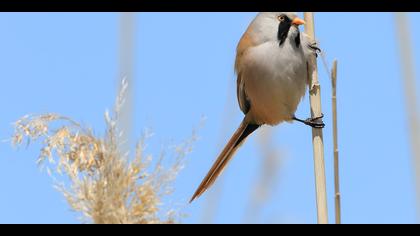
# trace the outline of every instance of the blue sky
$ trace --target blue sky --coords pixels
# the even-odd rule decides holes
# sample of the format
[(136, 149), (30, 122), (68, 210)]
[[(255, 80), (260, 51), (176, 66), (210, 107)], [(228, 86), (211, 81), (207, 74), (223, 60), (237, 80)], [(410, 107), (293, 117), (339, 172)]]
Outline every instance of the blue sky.
[[(211, 207), (216, 214), (212, 222), (221, 223), (243, 223), (250, 196), (260, 173), (261, 157), (257, 135), (250, 138), (237, 154), (214, 189), (192, 204), (186, 203), (225, 142), (238, 126), (243, 116), (236, 103), (235, 77), (233, 67), (236, 43), (256, 13), (141, 13), (136, 15), (134, 135), (138, 138), (145, 127), (151, 128), (155, 135), (150, 141), (150, 152), (158, 154), (161, 146), (181, 142), (189, 137), (204, 115), (206, 120), (193, 151), (187, 158), (185, 167), (176, 180), (174, 195), (170, 198), (187, 216), (182, 221), (186, 223), (201, 223), (209, 198), (220, 190), (219, 203)], [(330, 64), (335, 57), (339, 60), (338, 94), (339, 134), (343, 223), (416, 223), (414, 183), (398, 51), (396, 41), (394, 17), (393, 13), (316, 13), (316, 36)], [(104, 128), (103, 112), (113, 106), (118, 76), (119, 13), (0, 13), (0, 79), (3, 83), (0, 87), (0, 139), (8, 138), (13, 132), (11, 123), (26, 114), (53, 112), (63, 114), (91, 126), (100, 134)], [(0, 223), (78, 223), (77, 214), (71, 211), (61, 194), (52, 187), (53, 182), (45, 172), (40, 172), (35, 163), (39, 149), (38, 145), (15, 150), (7, 143), (0, 142)], [(270, 198), (263, 206), (256, 223), (316, 223), (316, 216), (311, 134), (311, 129), (297, 122), (272, 128), (273, 136), (272, 143), (281, 156), (276, 185)], [(327, 126), (324, 130), (329, 215), (332, 223), (334, 211), (330, 80), (319, 62), (322, 91), (322, 104)], [(307, 95), (296, 112), (302, 119), (310, 115)], [(420, 30), (412, 25), (413, 42), (420, 41)], [(411, 22), (420, 22), (420, 13), (409, 14)], [(414, 44), (414, 55), (419, 55), (420, 47)], [(415, 67), (420, 67), (418, 59)]]

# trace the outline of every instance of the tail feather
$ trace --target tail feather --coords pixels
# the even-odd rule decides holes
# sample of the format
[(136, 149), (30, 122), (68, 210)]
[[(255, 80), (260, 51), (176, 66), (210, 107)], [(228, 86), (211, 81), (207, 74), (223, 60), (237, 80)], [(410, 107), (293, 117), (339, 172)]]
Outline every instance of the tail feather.
[(233, 135), (213, 165), (208, 173), (203, 180), (191, 199), (190, 203), (195, 199), (205, 192), (215, 181), (229, 162), (236, 151), (242, 144), (247, 137), (257, 129), (261, 126), (260, 125), (252, 124), (248, 124), (244, 119), (239, 127)]

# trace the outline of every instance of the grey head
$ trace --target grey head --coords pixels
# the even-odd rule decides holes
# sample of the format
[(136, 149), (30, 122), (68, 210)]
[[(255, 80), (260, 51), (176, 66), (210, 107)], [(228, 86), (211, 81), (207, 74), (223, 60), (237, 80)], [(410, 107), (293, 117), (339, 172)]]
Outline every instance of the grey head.
[(290, 42), (294, 43), (298, 48), (300, 45), (300, 34), (298, 26), (304, 23), (301, 19), (298, 18), (297, 13), (293, 12), (260, 12), (255, 18), (251, 24), (253, 37), (257, 40), (257, 44), (263, 43), (269, 41), (278, 41), (280, 47), (285, 43), (287, 38), (291, 38)]

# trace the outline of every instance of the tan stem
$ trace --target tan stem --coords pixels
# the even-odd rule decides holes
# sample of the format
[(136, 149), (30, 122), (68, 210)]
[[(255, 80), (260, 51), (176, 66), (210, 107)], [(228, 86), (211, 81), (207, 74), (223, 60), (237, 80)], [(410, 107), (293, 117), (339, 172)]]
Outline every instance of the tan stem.
[[(327, 197), (326, 192), (326, 186), (325, 167), (324, 156), (323, 133), (322, 129), (313, 128), (312, 130), (313, 150), (316, 194), (317, 210), (317, 219), (319, 224), (327, 224), (328, 222)], [(322, 116), (320, 87), (318, 79), (316, 57), (312, 56), (308, 63), (308, 76), (310, 88), (309, 90), (310, 100), (311, 114), (313, 118)], [(314, 27), (314, 18), (312, 12), (304, 12), (305, 28), (305, 33), (313, 40), (315, 40)]]
[(415, 174), (415, 183), (417, 198), (417, 219), (420, 220), (420, 132), (419, 134), (420, 128), (418, 110), (416, 86), (416, 75), (413, 51), (413, 46), (412, 37), (410, 32), (411, 26), (406, 13), (395, 13), (397, 39), (399, 46), (401, 64), (402, 78), (403, 83), (408, 125), (410, 136), (412, 156), (412, 163)]
[[(120, 116), (118, 123), (118, 128), (122, 133), (121, 141), (118, 145), (121, 152), (126, 153), (130, 151), (130, 144), (132, 143), (133, 117), (135, 112), (134, 91), (134, 81), (133, 74), (134, 70), (135, 28), (135, 13), (122, 12), (124, 13), (120, 13), (119, 49), (119, 62), (120, 76), (118, 79), (117, 83), (120, 84), (122, 79), (126, 80), (128, 86), (125, 95), (125, 101), (122, 105), (119, 116)], [(122, 88), (117, 88), (118, 92)]]
[(337, 59), (333, 63), (333, 67), (331, 72), (332, 86), (332, 104), (333, 126), (333, 140), (334, 146), (333, 144), (334, 162), (334, 176), (335, 198), (335, 220), (336, 224), (341, 224), (341, 197), (339, 179), (339, 157), (338, 140), (338, 136), (337, 113), (337, 97), (336, 93), (337, 75)]

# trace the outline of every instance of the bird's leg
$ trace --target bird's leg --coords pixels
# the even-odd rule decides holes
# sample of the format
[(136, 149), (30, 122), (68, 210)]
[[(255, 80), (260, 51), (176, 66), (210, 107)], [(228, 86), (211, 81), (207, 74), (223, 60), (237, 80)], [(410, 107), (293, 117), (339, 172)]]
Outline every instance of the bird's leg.
[(312, 118), (309, 118), (305, 120), (300, 119), (294, 116), (293, 119), (294, 120), (305, 124), (306, 125), (311, 126), (313, 128), (324, 128), (325, 126), (325, 125), (322, 120), (322, 119), (324, 116), (322, 113), (321, 116)]

